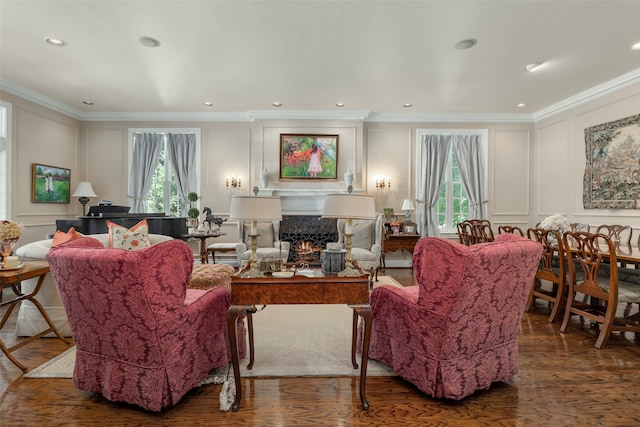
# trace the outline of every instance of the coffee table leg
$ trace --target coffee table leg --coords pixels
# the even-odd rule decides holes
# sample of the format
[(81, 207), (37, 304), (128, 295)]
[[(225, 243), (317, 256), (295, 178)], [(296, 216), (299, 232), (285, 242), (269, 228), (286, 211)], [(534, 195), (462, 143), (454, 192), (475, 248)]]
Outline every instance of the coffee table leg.
[(234, 379), (236, 391), (236, 394), (234, 402), (232, 406), (232, 411), (236, 412), (239, 408), (242, 397), (242, 390), (239, 359), (237, 335), (237, 319), (241, 313), (246, 312), (252, 308), (251, 306), (247, 306), (231, 305), (228, 311), (228, 328), (232, 358), (232, 362), (234, 373)]
[(368, 305), (363, 305), (361, 306), (353, 306), (354, 313), (355, 313), (363, 319), (363, 327), (364, 325), (361, 363), (360, 382), (360, 397), (363, 409), (368, 411), (370, 406), (366, 398), (366, 378), (370, 340), (372, 320), (372, 308)]

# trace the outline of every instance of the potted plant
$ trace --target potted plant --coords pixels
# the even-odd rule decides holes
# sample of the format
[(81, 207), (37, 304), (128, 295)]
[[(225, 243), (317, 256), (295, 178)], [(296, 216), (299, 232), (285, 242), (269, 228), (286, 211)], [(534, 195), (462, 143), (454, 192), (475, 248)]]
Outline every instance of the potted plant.
[(198, 228), (198, 218), (200, 213), (198, 208), (193, 205), (199, 198), (196, 192), (191, 192), (187, 194), (187, 199), (189, 202), (189, 208), (187, 212), (188, 217), (187, 222), (187, 227), (192, 228)]

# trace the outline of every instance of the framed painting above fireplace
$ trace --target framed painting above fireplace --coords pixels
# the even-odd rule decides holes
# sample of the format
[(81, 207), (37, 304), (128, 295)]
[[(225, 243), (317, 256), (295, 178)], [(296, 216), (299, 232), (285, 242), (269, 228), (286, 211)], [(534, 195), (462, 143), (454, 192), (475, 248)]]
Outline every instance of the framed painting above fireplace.
[(301, 134), (280, 134), (280, 179), (337, 179), (338, 147), (339, 135)]

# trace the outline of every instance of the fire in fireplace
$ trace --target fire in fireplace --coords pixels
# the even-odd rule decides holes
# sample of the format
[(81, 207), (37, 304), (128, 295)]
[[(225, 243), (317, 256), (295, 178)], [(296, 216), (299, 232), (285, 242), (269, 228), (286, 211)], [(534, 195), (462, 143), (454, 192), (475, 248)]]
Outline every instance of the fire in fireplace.
[(280, 226), (280, 240), (290, 242), (289, 262), (319, 263), (322, 250), (326, 248), (326, 243), (337, 241), (338, 237), (336, 221), (335, 219), (322, 218), (318, 216), (298, 215), (283, 215), (283, 219)]

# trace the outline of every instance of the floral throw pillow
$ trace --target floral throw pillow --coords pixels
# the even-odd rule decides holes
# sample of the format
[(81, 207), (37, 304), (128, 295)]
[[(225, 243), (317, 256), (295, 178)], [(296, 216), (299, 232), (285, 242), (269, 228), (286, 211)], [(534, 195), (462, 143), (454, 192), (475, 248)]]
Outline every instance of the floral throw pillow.
[(149, 238), (148, 225), (146, 219), (145, 218), (129, 229), (125, 227), (107, 220), (109, 239), (109, 248), (119, 248), (129, 250), (137, 250), (152, 246)]

